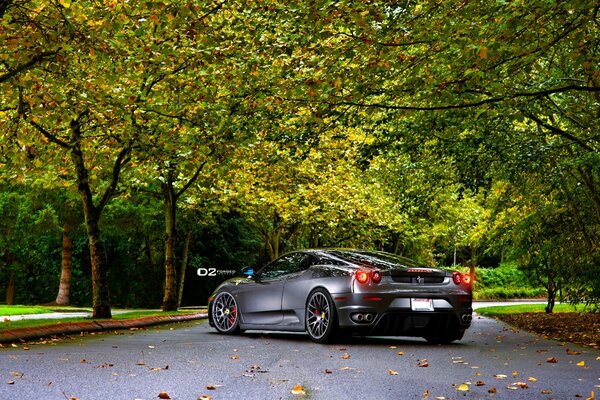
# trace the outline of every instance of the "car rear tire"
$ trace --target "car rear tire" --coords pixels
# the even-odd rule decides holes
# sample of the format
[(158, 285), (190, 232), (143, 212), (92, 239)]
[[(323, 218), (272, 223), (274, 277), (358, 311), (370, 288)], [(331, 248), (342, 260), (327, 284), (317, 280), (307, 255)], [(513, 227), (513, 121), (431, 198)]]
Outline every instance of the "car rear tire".
[(316, 289), (309, 294), (306, 304), (305, 317), (305, 322), (306, 330), (312, 341), (319, 343), (326, 343), (332, 341), (336, 336), (338, 329), (338, 322), (336, 309), (332, 299), (328, 292), (323, 289)]
[(228, 292), (221, 292), (214, 298), (212, 305), (212, 320), (215, 327), (219, 333), (228, 334), (236, 334), (241, 332), (239, 325), (240, 315), (236, 300), (232, 294)]

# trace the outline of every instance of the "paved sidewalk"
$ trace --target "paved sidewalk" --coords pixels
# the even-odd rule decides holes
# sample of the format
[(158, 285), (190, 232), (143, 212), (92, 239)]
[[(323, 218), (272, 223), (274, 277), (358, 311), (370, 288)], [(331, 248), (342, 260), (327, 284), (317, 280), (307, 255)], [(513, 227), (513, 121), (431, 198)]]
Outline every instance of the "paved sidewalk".
[(177, 315), (153, 316), (119, 320), (112, 320), (108, 319), (79, 322), (63, 322), (41, 327), (30, 328), (0, 329), (0, 343), (5, 343), (16, 342), (24, 340), (38, 339), (55, 335), (80, 333), (81, 332), (95, 332), (111, 330), (127, 329), (168, 323), (195, 320), (207, 318), (207, 313), (193, 313), (195, 314)]

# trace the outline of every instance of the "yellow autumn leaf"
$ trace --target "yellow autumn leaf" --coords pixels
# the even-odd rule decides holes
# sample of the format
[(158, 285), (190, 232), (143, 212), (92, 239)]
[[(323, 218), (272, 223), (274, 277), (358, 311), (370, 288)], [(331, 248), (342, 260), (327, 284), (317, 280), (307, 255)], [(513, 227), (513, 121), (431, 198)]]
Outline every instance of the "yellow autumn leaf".
[(585, 361), (581, 361), (576, 364), (577, 366), (581, 366), (581, 367), (585, 366)]
[(530, 377), (529, 376), (528, 381), (533, 382), (537, 382), (537, 378), (533, 377)]
[(455, 389), (458, 391), (469, 391), (469, 386), (466, 384), (464, 383), (460, 385)]
[(303, 387), (299, 385), (297, 385), (292, 389), (291, 393), (295, 395), (306, 395), (306, 393)]
[(478, 52), (478, 56), (483, 59), (486, 59), (488, 56), (488, 49), (486, 46), (482, 46), (479, 50)]
[(398, 375), (398, 372), (394, 370), (391, 369), (388, 371), (389, 375)]
[(595, 394), (595, 393), (592, 389), (590, 396), (591, 397), (586, 398), (586, 400), (594, 400), (596, 399)]

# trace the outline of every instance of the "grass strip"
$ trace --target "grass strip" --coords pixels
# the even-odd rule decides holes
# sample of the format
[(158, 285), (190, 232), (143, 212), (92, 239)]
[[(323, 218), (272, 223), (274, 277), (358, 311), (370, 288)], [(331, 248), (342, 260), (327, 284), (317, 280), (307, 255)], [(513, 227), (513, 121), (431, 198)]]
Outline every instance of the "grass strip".
[[(478, 308), (476, 312), (481, 315), (488, 316), (494, 316), (515, 314), (531, 312), (532, 313), (544, 313), (545, 311), (546, 304), (522, 304), (518, 305), (510, 305), (494, 306)], [(560, 304), (556, 304), (553, 310), (554, 313), (572, 312), (583, 311), (583, 305)]]
[[(34, 319), (26, 319), (15, 321), (0, 321), (0, 330), (7, 329), (34, 328), (59, 324), (57, 323), (94, 321), (95, 319), (89, 317), (70, 317), (68, 318)], [(194, 314), (200, 312), (205, 312), (202, 310), (189, 310), (181, 311), (165, 312), (154, 310), (146, 310), (140, 311), (136, 311), (114, 314), (112, 320), (122, 320), (153, 316), (160, 316), (181, 315)], [(103, 319), (96, 319), (99, 321)]]

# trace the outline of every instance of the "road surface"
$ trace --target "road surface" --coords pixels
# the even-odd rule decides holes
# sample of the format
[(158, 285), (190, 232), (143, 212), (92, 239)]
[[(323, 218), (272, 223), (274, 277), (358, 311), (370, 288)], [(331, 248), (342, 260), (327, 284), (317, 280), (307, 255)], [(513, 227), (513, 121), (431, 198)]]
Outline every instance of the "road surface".
[(353, 338), (334, 345), (314, 344), (303, 334), (249, 332), (240, 336), (223, 336), (215, 333), (205, 321), (169, 325), (127, 332), (114, 332), (70, 338), (44, 344), (26, 344), (0, 349), (0, 399), (158, 399), (159, 395), (175, 399), (366, 399), (587, 399), (593, 391), (600, 397), (600, 350), (565, 345), (513, 329), (493, 319), (478, 317), (461, 342), (450, 345), (432, 345), (420, 339), (400, 338)]

